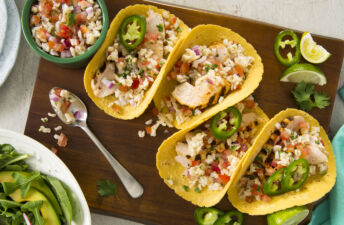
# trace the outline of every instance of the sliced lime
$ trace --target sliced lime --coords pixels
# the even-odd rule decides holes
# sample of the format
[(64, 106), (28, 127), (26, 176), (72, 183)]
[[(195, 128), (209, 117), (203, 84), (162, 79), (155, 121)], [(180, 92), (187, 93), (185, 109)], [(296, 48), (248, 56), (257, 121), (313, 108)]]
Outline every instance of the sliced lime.
[(301, 39), (300, 46), (301, 53), (304, 58), (308, 61), (316, 64), (325, 62), (331, 55), (326, 49), (321, 46), (316, 44), (311, 35), (309, 32), (304, 32)]
[(302, 81), (309, 83), (311, 83), (320, 85), (324, 85), (328, 82), (327, 81), (326, 77), (323, 71), (318, 67), (314, 65), (306, 63), (302, 63), (304, 64), (295, 64), (287, 69), (282, 73), (280, 77), (280, 81), (287, 82), (292, 82), (299, 83)]
[(267, 216), (267, 219), (268, 225), (297, 225), (301, 222), (307, 217), (309, 213), (309, 209), (305, 206), (297, 206), (295, 207), (276, 212)]

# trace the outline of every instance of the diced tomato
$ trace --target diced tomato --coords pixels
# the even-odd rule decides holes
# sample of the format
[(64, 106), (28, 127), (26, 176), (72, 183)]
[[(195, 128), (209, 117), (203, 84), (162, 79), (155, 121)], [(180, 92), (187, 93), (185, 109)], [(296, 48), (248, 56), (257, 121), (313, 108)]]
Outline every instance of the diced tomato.
[(56, 156), (58, 153), (58, 149), (56, 147), (52, 147), (51, 150)]
[(180, 68), (183, 63), (180, 59), (179, 61), (176, 62), (175, 65), (176, 68)]
[(245, 145), (247, 144), (242, 144), (240, 149), (245, 152), (248, 150), (247, 146)]
[(50, 15), (50, 14), (53, 8), (53, 2), (50, 0), (43, 0), (40, 2), (40, 6), (42, 11), (43, 16), (48, 17), (49, 19)]
[(230, 180), (230, 176), (219, 174), (218, 175), (222, 183), (225, 184)]
[(243, 78), (244, 77), (245, 77), (242, 66), (237, 64), (235, 65), (235, 69), (239, 75), (239, 76)]
[(211, 167), (213, 171), (214, 171), (219, 174), (221, 173), (221, 172), (218, 166), (216, 165), (212, 165)]
[(75, 18), (76, 19), (76, 23), (79, 25), (84, 24), (87, 22), (87, 14), (82, 13), (78, 13)]
[(71, 4), (72, 2), (72, 0), (65, 0), (63, 1), (67, 4)]
[(222, 152), (223, 155), (228, 156), (232, 154), (230, 150), (226, 150)]
[(55, 47), (55, 42), (53, 41), (49, 41), (48, 44), (49, 48), (52, 49), (53, 49), (54, 45)]
[(257, 184), (253, 184), (252, 187), (252, 193), (254, 196), (258, 196), (260, 193), (260, 191), (258, 191), (259, 186)]
[(180, 68), (180, 72), (183, 76), (184, 75), (186, 74), (189, 73), (189, 63), (183, 63)]
[(239, 83), (236, 87), (237, 90), (240, 90), (242, 87), (241, 83), (240, 85)]
[(60, 52), (64, 51), (65, 48), (63, 44), (55, 44), (53, 47), (54, 50), (58, 52)]
[(265, 202), (270, 202), (271, 201), (271, 197), (269, 197), (269, 196), (265, 194), (261, 194), (261, 199)]
[(287, 152), (289, 153), (290, 152), (294, 152), (294, 145), (290, 144), (288, 144), (287, 147)]
[(212, 174), (212, 169), (211, 168), (207, 168), (205, 171), (205, 175), (208, 176), (210, 176), (211, 172)]
[(131, 88), (132, 89), (134, 90), (138, 88), (140, 82), (138, 78), (134, 78), (133, 81)]
[(322, 139), (321, 141), (320, 139), (320, 142), (324, 147), (325, 145)]
[(151, 111), (154, 116), (157, 116), (159, 113), (158, 109), (154, 107)]
[(222, 163), (221, 166), (222, 168), (226, 168), (230, 166), (232, 164), (228, 161), (226, 161)]
[(304, 147), (306, 148), (303, 148), (301, 152), (303, 152), (301, 154), (301, 158), (305, 158), (310, 154), (310, 150), (309, 147)]
[(30, 20), (30, 26), (37, 25), (40, 23), (40, 19), (37, 15), (33, 15)]
[(151, 126), (146, 126), (146, 130), (147, 134), (151, 134), (152, 130)]
[(60, 29), (58, 33), (57, 31), (57, 35), (63, 38), (70, 38), (73, 32), (69, 27), (64, 24), (60, 24)]
[(171, 71), (168, 75), (172, 80), (176, 80), (178, 73), (177, 72), (173, 70), (174, 71)]
[(271, 167), (267, 167), (266, 169), (265, 167), (265, 174), (269, 176), (271, 176), (275, 171), (276, 170)]
[(255, 104), (254, 100), (250, 99), (246, 99), (248, 100), (244, 100), (244, 103), (245, 107), (251, 109), (255, 107)]
[(62, 132), (59, 136), (58, 143), (57, 141), (58, 146), (62, 147), (66, 147), (67, 145), (68, 140), (67, 136), (63, 133)]
[(149, 32), (151, 33), (146, 33), (146, 37), (149, 41), (153, 41), (156, 42), (159, 36), (160, 35), (156, 32)]
[(201, 161), (199, 160), (194, 160), (193, 162), (192, 160), (192, 165), (193, 167), (201, 164)]
[(116, 105), (114, 105), (113, 108), (114, 112), (119, 112), (119, 107)]
[(120, 91), (125, 92), (127, 92), (128, 91), (126, 86), (122, 85), (119, 86)]
[(86, 1), (82, 0), (84, 1), (79, 1), (78, 4), (81, 8), (86, 8), (87, 6), (87, 1)]
[(84, 34), (88, 33), (89, 32), (88, 28), (84, 25), (81, 25), (80, 28), (81, 32)]
[(265, 179), (264, 174), (262, 169), (258, 169), (257, 172), (260, 179), (260, 180), (264, 180)]
[(282, 131), (281, 134), (281, 139), (284, 140), (289, 140), (289, 133), (286, 131)]
[(141, 63), (143, 66), (146, 66), (150, 63), (148, 62), (150, 61), (146, 60)]
[(71, 104), (71, 102), (67, 101), (68, 102), (64, 102), (61, 106), (61, 111), (64, 113), (66, 113), (68, 110)]
[(168, 23), (172, 25), (177, 21), (177, 17), (173, 16), (171, 17), (170, 17), (168, 22), (170, 22)]
[(40, 38), (41, 39), (46, 41), (47, 39), (46, 33), (47, 31), (42, 27), (38, 30), (38, 34)]

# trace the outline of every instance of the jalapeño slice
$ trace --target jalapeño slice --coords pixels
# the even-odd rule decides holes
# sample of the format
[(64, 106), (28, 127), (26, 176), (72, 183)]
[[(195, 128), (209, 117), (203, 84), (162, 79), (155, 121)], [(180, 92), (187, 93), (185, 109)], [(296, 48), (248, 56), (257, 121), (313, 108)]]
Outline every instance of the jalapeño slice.
[(263, 192), (268, 195), (271, 196), (277, 195), (285, 193), (286, 190), (284, 188), (282, 184), (283, 176), (284, 176), (285, 168), (282, 168), (273, 173), (267, 180), (264, 185)]
[(236, 211), (231, 211), (226, 213), (219, 218), (214, 224), (215, 225), (243, 225), (244, 220), (244, 216), (241, 212), (234, 210)]
[(203, 207), (199, 207), (195, 210), (194, 217), (195, 215), (195, 219), (198, 225), (213, 225), (218, 218), (224, 214), (222, 211), (215, 208), (210, 207), (210, 208)]
[(222, 140), (225, 140), (233, 135), (239, 128), (241, 124), (241, 119), (242, 119), (240, 111), (235, 107), (230, 107), (215, 115), (212, 119), (210, 127), (211, 132), (215, 138)]
[(282, 186), (285, 190), (290, 191), (296, 190), (297, 189), (301, 187), (305, 182), (308, 177), (309, 171), (309, 164), (307, 160), (305, 159), (298, 159), (300, 160), (296, 160), (289, 165), (286, 169), (282, 182)]
[[(277, 58), (280, 63), (286, 66), (290, 66), (299, 62), (301, 58), (300, 43), (300, 41), (298, 37), (293, 31), (289, 30), (284, 30), (279, 33), (276, 38), (274, 44), (274, 51)], [(294, 55), (290, 52), (287, 53), (287, 57), (283, 57), (280, 52), (280, 48), (284, 49), (288, 44), (291, 48), (295, 48), (295, 53)], [(292, 38), (291, 40), (289, 39), (283, 41), (282, 39), (287, 36)]]
[(128, 17), (122, 22), (122, 23), (120, 27), (120, 31), (119, 35), (121, 44), (128, 50), (130, 51), (134, 49), (141, 44), (141, 43), (144, 39), (144, 38), (146, 31), (146, 18), (140, 15), (133, 15)]

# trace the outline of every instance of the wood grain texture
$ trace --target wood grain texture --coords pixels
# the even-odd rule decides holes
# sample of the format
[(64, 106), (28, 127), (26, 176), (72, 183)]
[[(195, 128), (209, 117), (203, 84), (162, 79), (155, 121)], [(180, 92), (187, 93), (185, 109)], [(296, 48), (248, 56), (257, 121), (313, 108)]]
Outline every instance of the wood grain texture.
[[(140, 140), (137, 135), (137, 131), (145, 128), (144, 122), (153, 117), (149, 109), (140, 118), (129, 121), (117, 120), (103, 113), (88, 97), (83, 87), (83, 70), (70, 70), (59, 67), (42, 59), (39, 68), (25, 133), (44, 144), (49, 148), (56, 144), (52, 134), (43, 134), (38, 132), (38, 128), (42, 123), (40, 118), (45, 117), (47, 112), (52, 111), (48, 97), (49, 90), (55, 86), (63, 87), (77, 94), (87, 105), (89, 114), (88, 125), (104, 145), (143, 185), (145, 189), (144, 195), (139, 199), (131, 199), (108, 163), (90, 139), (79, 128), (63, 126), (63, 132), (70, 138), (67, 148), (61, 149), (58, 154), (74, 174), (80, 185), (92, 210), (96, 212), (106, 213), (150, 224), (194, 224), (193, 214), (195, 207), (179, 197), (163, 183), (155, 167), (155, 155), (158, 147), (162, 141), (175, 131), (170, 129), (169, 134), (164, 134), (161, 128), (157, 138), (146, 137)], [(276, 35), (282, 28), (235, 17), (190, 9), (186, 9), (155, 3), (150, 3), (168, 10), (175, 14), (191, 27), (199, 24), (210, 23), (226, 26), (237, 32), (249, 41), (257, 50), (263, 60), (265, 73), (261, 84), (254, 94), (261, 107), (270, 117), (281, 110), (290, 107), (296, 107), (290, 93), (295, 84), (279, 83), (279, 76), (285, 68), (277, 62), (273, 53), (273, 42)], [(320, 66), (328, 76), (328, 85), (316, 89), (329, 92), (331, 99), (331, 106), (323, 110), (313, 110), (311, 113), (324, 127), (328, 131), (332, 108), (344, 52), (344, 42), (339, 40), (316, 36), (315, 40), (333, 54), (329, 60)], [(118, 197), (100, 198), (97, 193), (96, 183), (99, 178), (108, 179), (118, 184)], [(110, 19), (114, 17), (118, 11), (127, 5), (148, 2), (136, 0), (132, 1), (119, 0), (115, 1), (107, 0)], [(246, 224), (265, 224), (266, 220), (264, 216), (258, 217), (247, 217)], [(225, 197), (216, 207), (225, 210), (233, 209)], [(45, 126), (53, 128), (57, 125), (62, 125), (58, 118), (51, 118)]]

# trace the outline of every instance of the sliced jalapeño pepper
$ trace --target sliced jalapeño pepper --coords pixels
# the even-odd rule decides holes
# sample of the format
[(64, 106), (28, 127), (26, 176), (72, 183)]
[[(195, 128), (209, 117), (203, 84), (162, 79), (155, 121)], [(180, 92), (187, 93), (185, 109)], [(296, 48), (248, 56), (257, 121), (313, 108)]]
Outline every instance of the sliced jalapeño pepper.
[(244, 219), (244, 215), (240, 212), (235, 210), (226, 213), (219, 218), (214, 224), (215, 225), (243, 225)]
[(233, 135), (239, 128), (241, 124), (241, 119), (242, 119), (240, 111), (235, 107), (230, 107), (222, 111), (217, 114), (212, 118), (210, 128), (211, 132), (215, 138), (222, 140), (225, 140)]
[(309, 164), (307, 160), (305, 159), (298, 159), (293, 162), (287, 167), (282, 181), (282, 185), (285, 190), (290, 191), (296, 190), (302, 186), (308, 177), (309, 173)]
[[(298, 37), (293, 31), (289, 30), (284, 30), (279, 33), (276, 38), (274, 44), (274, 51), (277, 58), (280, 63), (286, 66), (290, 66), (299, 62), (301, 58), (300, 43), (300, 41)], [(288, 44), (291, 48), (295, 48), (295, 55), (294, 55), (290, 52), (287, 53), (287, 57), (283, 57), (280, 52), (280, 48), (284, 49)], [(293, 38), (291, 39), (283, 40), (284, 36), (285, 38), (287, 36)]]
[(210, 207), (210, 208), (203, 207), (199, 207), (195, 210), (195, 214), (194, 212), (195, 219), (198, 224), (199, 225), (213, 225), (218, 218), (224, 214), (222, 211), (215, 208)]
[(138, 15), (134, 15), (127, 17), (122, 23), (120, 29), (120, 34), (119, 32), (120, 40), (121, 44), (128, 50), (130, 51), (134, 49), (141, 44), (141, 43), (144, 39), (144, 38), (146, 31), (146, 21), (145, 17)]
[(282, 168), (273, 173), (266, 181), (264, 185), (263, 192), (268, 195), (271, 196), (277, 195), (285, 193), (286, 190), (283, 188), (282, 183), (283, 178), (285, 170), (285, 168)]

